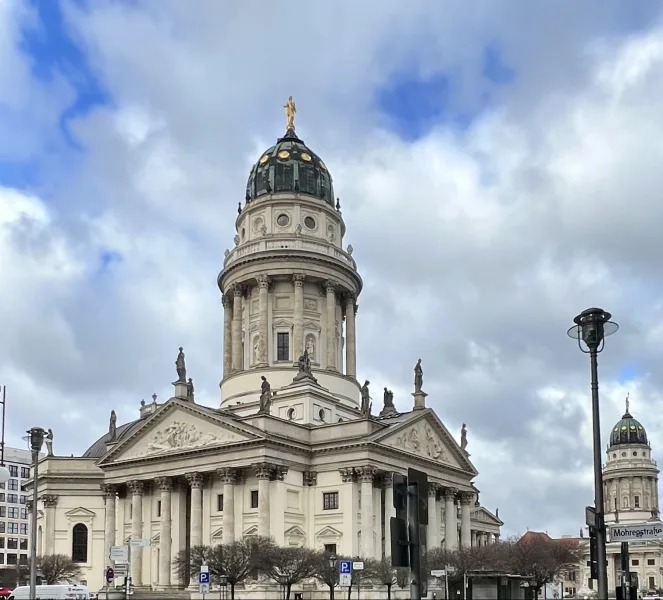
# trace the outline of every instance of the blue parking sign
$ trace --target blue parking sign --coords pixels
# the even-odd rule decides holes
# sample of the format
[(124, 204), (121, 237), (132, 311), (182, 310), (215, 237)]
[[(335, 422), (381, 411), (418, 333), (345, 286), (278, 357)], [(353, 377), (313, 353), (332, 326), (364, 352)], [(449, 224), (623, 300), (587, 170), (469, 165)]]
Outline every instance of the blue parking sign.
[(206, 571), (207, 572), (200, 572), (199, 575), (199, 584), (210, 584), (210, 573)]
[(339, 561), (339, 572), (342, 574), (351, 574), (352, 572), (352, 561), (346, 560), (341, 560), (343, 561)]

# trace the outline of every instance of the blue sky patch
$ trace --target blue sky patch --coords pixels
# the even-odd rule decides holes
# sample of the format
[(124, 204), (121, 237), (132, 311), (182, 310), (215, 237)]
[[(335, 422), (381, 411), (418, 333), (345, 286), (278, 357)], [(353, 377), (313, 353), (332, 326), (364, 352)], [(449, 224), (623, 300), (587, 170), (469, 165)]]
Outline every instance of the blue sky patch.
[(636, 379), (638, 375), (638, 369), (632, 365), (623, 365), (620, 370), (618, 375), (618, 379), (619, 383), (623, 385), (628, 383)]
[(122, 255), (117, 252), (108, 250), (100, 252), (97, 269), (97, 275), (103, 275), (108, 273), (113, 270), (114, 267), (122, 263), (123, 259)]

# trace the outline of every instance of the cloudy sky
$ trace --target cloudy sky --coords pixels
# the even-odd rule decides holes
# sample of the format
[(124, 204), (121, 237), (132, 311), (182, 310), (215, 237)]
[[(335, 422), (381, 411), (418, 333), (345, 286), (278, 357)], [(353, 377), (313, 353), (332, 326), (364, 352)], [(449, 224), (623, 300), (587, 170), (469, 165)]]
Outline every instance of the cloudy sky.
[(586, 504), (592, 504), (589, 361), (565, 335), (575, 313), (594, 304), (611, 311), (621, 327), (600, 357), (604, 441), (630, 391), (633, 413), (645, 423), (656, 455), (663, 456), (663, 269), (663, 196), (663, 22), (659, 4), (646, 1), (454, 1), (281, 2), (184, 0), (107, 2), (0, 0), (0, 382), (8, 386), (9, 444), (20, 445), (24, 429), (37, 424), (54, 428), (58, 454), (80, 453), (106, 429), (111, 407), (123, 422), (136, 417), (141, 398), (170, 397), (177, 346), (184, 345), (200, 403), (218, 407), (222, 359), (222, 309), (215, 279), (234, 234), (234, 220), (251, 163), (284, 131), (283, 101), (292, 93), (298, 105), (298, 133), (330, 166), (365, 286), (358, 316), (359, 376), (394, 389), (398, 407), (409, 408), (413, 363), (423, 357), (427, 398), (456, 437), (465, 421), (483, 505), (499, 510), (508, 534), (534, 529), (577, 535)]

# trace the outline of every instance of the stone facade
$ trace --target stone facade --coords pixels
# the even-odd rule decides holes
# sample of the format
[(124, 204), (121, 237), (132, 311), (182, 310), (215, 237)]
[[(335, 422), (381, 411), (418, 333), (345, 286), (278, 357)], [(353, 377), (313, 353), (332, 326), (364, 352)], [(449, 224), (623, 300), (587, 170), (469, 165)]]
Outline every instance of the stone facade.
[[(218, 281), (223, 299), (223, 352), (220, 408), (197, 405), (179, 372), (171, 400), (141, 405), (137, 419), (101, 437), (81, 458), (47, 457), (40, 463), (38, 520), (39, 552), (76, 555), (92, 590), (101, 586), (110, 546), (126, 544), (129, 539), (150, 539), (150, 547), (133, 549), (131, 571), (134, 585), (161, 589), (189, 586), (171, 567), (174, 555), (193, 545), (227, 543), (251, 535), (271, 536), (279, 545), (334, 550), (337, 554), (379, 558), (390, 554), (389, 523), (393, 515), (391, 474), (415, 467), (428, 473), (430, 481), (428, 543), (449, 548), (490, 543), (499, 538), (502, 521), (479, 505), (475, 466), (431, 408), (425, 408), (425, 393), (414, 394), (417, 407), (381, 418), (361, 413), (357, 365), (357, 301), (363, 287), (350, 246), (343, 250), (345, 226), (339, 207), (310, 193), (277, 192), (282, 160), (297, 189), (297, 173), (306, 174), (306, 161), (314, 160), (319, 170), (327, 167), (289, 131), (287, 151), (275, 145), (253, 169), (246, 201), (236, 221), (235, 249), (228, 251)], [(298, 378), (301, 356), (306, 350), (313, 377)], [(269, 401), (261, 411), (263, 376), (270, 385)], [(286, 164), (294, 156), (300, 163)], [(273, 165), (263, 173), (261, 165)]]

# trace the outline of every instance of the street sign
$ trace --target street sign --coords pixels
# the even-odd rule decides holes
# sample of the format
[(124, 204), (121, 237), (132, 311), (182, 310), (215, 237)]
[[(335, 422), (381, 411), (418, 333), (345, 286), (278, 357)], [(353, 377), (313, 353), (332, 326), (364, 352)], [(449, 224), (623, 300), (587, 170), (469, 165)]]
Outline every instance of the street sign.
[(203, 595), (211, 593), (210, 592), (210, 584), (208, 583), (201, 583), (199, 586), (199, 593)]
[(611, 542), (627, 542), (633, 540), (637, 541), (656, 540), (663, 539), (663, 525), (659, 525), (647, 523), (642, 524), (626, 525), (612, 525), (609, 530)]
[(442, 570), (438, 569), (439, 570), (431, 570), (431, 576), (436, 577), (442, 577), (446, 576), (446, 572), (443, 568)]
[(151, 540), (149, 539), (131, 539), (129, 542), (130, 545), (136, 547), (147, 547), (151, 546)]
[(339, 577), (339, 583), (340, 587), (344, 587), (348, 588), (351, 587), (352, 581), (352, 577), (351, 573), (341, 573)]
[(352, 561), (344, 560), (340, 561), (339, 562), (339, 572), (341, 575), (346, 574), (350, 574), (351, 576), (352, 570)]
[(199, 574), (199, 584), (210, 584), (210, 573), (207, 571), (201, 571)]
[(352, 570), (355, 571), (359, 571), (364, 570), (364, 562), (362, 561), (356, 561), (352, 562)]
[(106, 570), (106, 579), (107, 583), (111, 583), (114, 579), (114, 572), (113, 568), (109, 567)]
[(114, 578), (123, 578), (128, 576), (128, 565), (126, 564), (116, 564), (114, 570)]
[(109, 559), (114, 562), (128, 562), (128, 546), (111, 546), (109, 554)]

